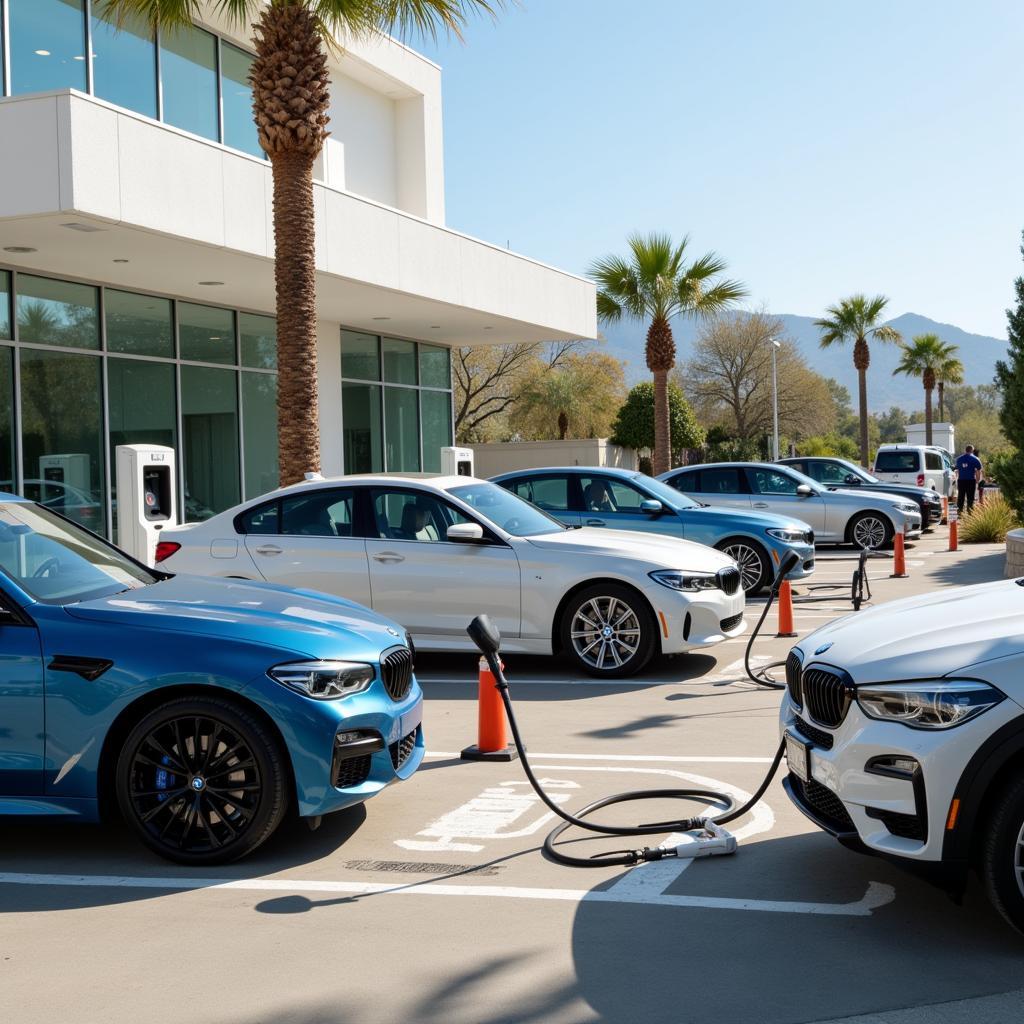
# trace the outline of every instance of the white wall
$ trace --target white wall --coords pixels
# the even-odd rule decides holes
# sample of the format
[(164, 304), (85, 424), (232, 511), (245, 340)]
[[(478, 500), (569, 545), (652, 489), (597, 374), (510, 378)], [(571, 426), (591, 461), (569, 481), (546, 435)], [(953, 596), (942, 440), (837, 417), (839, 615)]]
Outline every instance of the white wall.
[(322, 473), (326, 476), (341, 475), (344, 471), (343, 462), (340, 345), (340, 324), (320, 321), (318, 325), (318, 394), (320, 425)]
[(338, 75), (332, 80), (331, 91), (330, 126), (332, 149), (328, 159), (332, 164), (340, 154), (344, 167), (343, 186), (346, 190), (393, 207), (406, 208), (399, 200), (395, 102), (350, 78)]
[(580, 439), (561, 441), (539, 441), (478, 444), (470, 446), (474, 453), (474, 471), (477, 477), (489, 477), (512, 471), (561, 466), (605, 466), (633, 470), (637, 468), (637, 459), (635, 451), (612, 444), (605, 439)]

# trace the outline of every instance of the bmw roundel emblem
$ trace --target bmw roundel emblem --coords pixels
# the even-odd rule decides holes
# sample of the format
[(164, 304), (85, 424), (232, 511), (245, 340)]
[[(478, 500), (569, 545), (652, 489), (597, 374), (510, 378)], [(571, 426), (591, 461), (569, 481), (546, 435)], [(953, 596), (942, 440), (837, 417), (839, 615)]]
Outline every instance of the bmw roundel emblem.
[(833, 642), (829, 642), (822, 645), (815, 650), (814, 653), (816, 656), (824, 653), (830, 649), (833, 645)]
[(193, 789), (198, 792), (202, 790), (205, 785), (205, 781), (200, 777), (193, 777), (191, 784)]

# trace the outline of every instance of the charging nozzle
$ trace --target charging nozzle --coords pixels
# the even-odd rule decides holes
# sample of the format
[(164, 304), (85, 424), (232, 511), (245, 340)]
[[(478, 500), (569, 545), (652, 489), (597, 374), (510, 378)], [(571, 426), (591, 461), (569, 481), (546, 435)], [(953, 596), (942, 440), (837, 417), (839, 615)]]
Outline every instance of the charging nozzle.
[(727, 855), (735, 853), (737, 849), (737, 841), (734, 835), (708, 818), (704, 823), (703, 828), (694, 835), (687, 835), (682, 842), (675, 846), (675, 854), (676, 858), (691, 859), (719, 855)]
[(790, 549), (782, 558), (776, 576), (773, 589), (777, 589), (788, 574), (796, 568), (800, 561), (800, 554)]

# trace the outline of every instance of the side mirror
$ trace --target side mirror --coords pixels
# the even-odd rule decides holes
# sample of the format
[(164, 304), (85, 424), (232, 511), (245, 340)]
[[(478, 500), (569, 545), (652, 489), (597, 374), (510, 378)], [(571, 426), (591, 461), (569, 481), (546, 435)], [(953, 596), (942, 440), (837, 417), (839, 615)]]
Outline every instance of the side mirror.
[(501, 643), (501, 633), (491, 622), (487, 615), (480, 615), (475, 617), (467, 628), (467, 633), (484, 656), (495, 656), (500, 651)]
[(796, 490), (796, 495), (801, 498), (805, 498), (813, 496), (815, 492), (811, 486), (807, 484), (799, 484)]
[(850, 486), (860, 486), (862, 482), (861, 479), (853, 474), (847, 474), (845, 478), (845, 485)]
[(446, 535), (448, 541), (459, 543), (473, 543), (482, 541), (484, 537), (483, 529), (481, 525), (477, 523), (459, 523), (451, 525), (447, 528)]
[(642, 501), (640, 505), (641, 512), (652, 515), (656, 515), (661, 513), (665, 510), (662, 502), (656, 499), (648, 499)]

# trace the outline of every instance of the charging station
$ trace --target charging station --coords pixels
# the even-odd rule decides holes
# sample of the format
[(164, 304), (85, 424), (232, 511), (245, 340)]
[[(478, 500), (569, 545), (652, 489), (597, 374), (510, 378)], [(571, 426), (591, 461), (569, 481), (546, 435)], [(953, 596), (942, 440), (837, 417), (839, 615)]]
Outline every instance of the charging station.
[(87, 494), (92, 493), (90, 478), (90, 456), (86, 454), (53, 454), (39, 456), (39, 479), (46, 481), (64, 484)]
[(177, 525), (177, 509), (175, 451), (160, 445), (117, 445), (116, 453), (117, 530), (119, 546), (138, 560), (150, 566), (155, 564), (155, 551), (160, 532), (164, 527)]
[(449, 447), (441, 447), (441, 471), (443, 475), (474, 476), (474, 452), (469, 448)]

